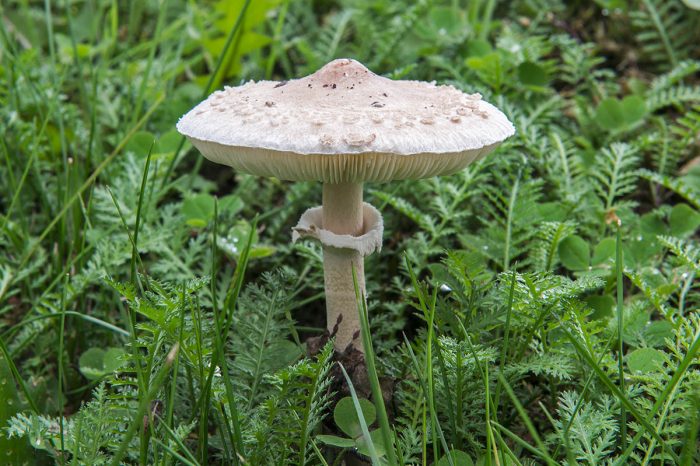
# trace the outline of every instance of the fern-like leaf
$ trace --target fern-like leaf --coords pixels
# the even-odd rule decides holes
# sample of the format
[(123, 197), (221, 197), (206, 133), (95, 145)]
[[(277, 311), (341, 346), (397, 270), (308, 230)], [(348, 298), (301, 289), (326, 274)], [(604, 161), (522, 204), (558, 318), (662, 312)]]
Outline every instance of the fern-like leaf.
[(274, 388), (268, 399), (254, 412), (253, 447), (247, 460), (252, 464), (292, 464), (305, 465), (312, 460), (311, 436), (328, 411), (332, 394), (329, 389), (333, 379), (328, 375), (332, 364), (333, 347), (330, 341), (318, 355), (315, 361), (304, 359), (269, 376), (269, 382)]
[(694, 14), (687, 9), (681, 2), (662, 0), (641, 0), (643, 8), (636, 9), (630, 13), (635, 35), (643, 55), (650, 61), (661, 67), (675, 66), (688, 55), (693, 44), (694, 30), (697, 20)]
[(608, 397), (602, 397), (601, 401), (596, 404), (584, 401), (579, 408), (580, 395), (572, 391), (568, 391), (561, 394), (559, 398), (559, 406), (557, 410), (558, 418), (554, 423), (555, 433), (548, 438), (552, 444), (561, 445), (568, 449), (579, 464), (594, 466), (609, 464), (609, 456), (614, 452), (618, 426), (614, 413), (614, 404), (612, 399)]
[(700, 247), (693, 243), (669, 236), (657, 236), (658, 240), (662, 244), (687, 266), (697, 274), (700, 274)]
[(647, 97), (647, 109), (652, 112), (656, 111), (665, 107), (676, 106), (681, 108), (686, 104), (700, 102), (700, 86), (690, 86), (681, 85), (659, 91), (651, 94)]
[(530, 252), (534, 256), (533, 263), (537, 270), (550, 271), (553, 267), (556, 259), (558, 246), (561, 241), (575, 232), (575, 225), (571, 222), (543, 222), (540, 226), (536, 241)]
[(292, 362), (301, 355), (295, 344), (288, 340), (290, 333), (285, 311), (289, 309), (290, 304), (293, 276), (288, 272), (281, 271), (274, 273), (267, 273), (263, 275), (264, 286), (249, 285), (239, 299), (239, 308), (235, 315), (233, 327), (234, 331), (231, 337), (231, 351), (235, 356), (230, 373), (239, 374), (235, 381), (247, 403), (248, 409), (252, 409), (266, 394), (270, 381), (267, 377)]
[(634, 191), (639, 176), (636, 170), (639, 163), (639, 158), (634, 147), (625, 143), (613, 143), (609, 148), (605, 148), (597, 159), (595, 169), (590, 173), (595, 185), (595, 190), (601, 202), (603, 210), (607, 211), (614, 207), (618, 207), (631, 204), (620, 201), (621, 197)]
[(679, 195), (696, 208), (700, 210), (700, 194), (687, 185), (680, 179), (662, 175), (652, 171), (643, 169), (638, 172), (641, 177), (653, 182), (661, 185)]

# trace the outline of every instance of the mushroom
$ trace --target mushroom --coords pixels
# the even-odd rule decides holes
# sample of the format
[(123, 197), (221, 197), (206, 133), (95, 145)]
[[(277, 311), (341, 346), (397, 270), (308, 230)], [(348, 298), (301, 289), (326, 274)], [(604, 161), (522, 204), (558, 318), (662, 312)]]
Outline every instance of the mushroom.
[(322, 206), (307, 210), (293, 229), (293, 240), (303, 237), (313, 237), (323, 244), (324, 276), (328, 331), (335, 336), (335, 349), (342, 352), (350, 345), (362, 352), (358, 339), (360, 327), (352, 272), (354, 266), (363, 297), (365, 293), (363, 257), (381, 249), (383, 226), (381, 214), (372, 206), (363, 202), (363, 183), (423, 178), (454, 173), (484, 156), (515, 131), (513, 125), (496, 107), (482, 100), (479, 94), (466, 94), (451, 86), (415, 81), (397, 81), (378, 76), (353, 59), (336, 59), (305, 78), (286, 81), (254, 81), (215, 92), (181, 118), (176, 127), (206, 158), (246, 173), (297, 181), (323, 181)]

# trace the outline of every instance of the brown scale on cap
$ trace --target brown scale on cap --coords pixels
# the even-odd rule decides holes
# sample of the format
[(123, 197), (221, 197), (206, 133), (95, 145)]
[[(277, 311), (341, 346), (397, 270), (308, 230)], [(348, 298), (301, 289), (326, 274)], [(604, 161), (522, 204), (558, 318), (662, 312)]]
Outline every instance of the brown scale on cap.
[(344, 137), (344, 141), (351, 146), (364, 146), (368, 145), (372, 143), (376, 137), (376, 133), (362, 134), (356, 134), (350, 133)]

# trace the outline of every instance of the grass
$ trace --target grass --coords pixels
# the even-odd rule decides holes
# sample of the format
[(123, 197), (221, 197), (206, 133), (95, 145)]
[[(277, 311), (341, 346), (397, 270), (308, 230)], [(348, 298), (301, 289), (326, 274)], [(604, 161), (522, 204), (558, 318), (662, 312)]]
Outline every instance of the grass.
[[(0, 343), (0, 399), (12, 401), (0, 408), (0, 451), (11, 464), (336, 464), (353, 457), (372, 464), (457, 465), (449, 452), (461, 452), (475, 464), (693, 465), (700, 462), (697, 432), (700, 423), (699, 202), (700, 57), (692, 39), (700, 24), (700, 13), (681, 1), (597, 2), (456, 0), (303, 2), (298, 0), (71, 2), (9, 0), (0, 7)], [(378, 423), (365, 422), (356, 369), (325, 342), (321, 249), (314, 243), (289, 244), (289, 230), (304, 209), (319, 203), (320, 186), (253, 177), (216, 166), (203, 159), (173, 128), (178, 118), (214, 89), (252, 79), (289, 79), (309, 74), (331, 58), (356, 57), (378, 73), (397, 79), (433, 80), (480, 94), (506, 112), (518, 133), (487, 158), (450, 177), (369, 186), (364, 196), (385, 214), (384, 251), (366, 259), (367, 298), (358, 296), (368, 387)], [(343, 395), (352, 397), (361, 434), (326, 443), (348, 433), (335, 423), (334, 409)]]

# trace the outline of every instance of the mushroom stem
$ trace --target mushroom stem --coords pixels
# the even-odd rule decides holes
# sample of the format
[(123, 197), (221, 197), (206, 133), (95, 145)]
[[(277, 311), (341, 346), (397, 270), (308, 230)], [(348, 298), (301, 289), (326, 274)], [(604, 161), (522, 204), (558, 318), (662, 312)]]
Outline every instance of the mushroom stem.
[[(363, 257), (357, 250), (324, 246), (324, 278), (327, 314), (327, 328), (332, 335), (335, 330), (335, 349), (342, 352), (351, 344), (359, 351), (363, 351), (359, 338), (360, 325), (352, 273), (353, 265), (356, 272), (358, 284), (361, 294), (365, 296), (364, 262)], [(323, 183), (323, 228), (337, 234), (345, 234), (359, 237), (363, 232), (363, 183)]]

